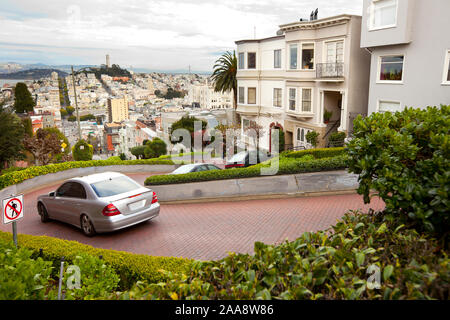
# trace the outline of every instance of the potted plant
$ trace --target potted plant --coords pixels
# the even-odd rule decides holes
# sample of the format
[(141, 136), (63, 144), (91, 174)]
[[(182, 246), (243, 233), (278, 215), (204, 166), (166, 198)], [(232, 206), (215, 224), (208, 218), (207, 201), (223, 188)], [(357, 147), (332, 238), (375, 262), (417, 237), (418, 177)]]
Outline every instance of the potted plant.
[(330, 120), (333, 114), (333, 112), (328, 110), (325, 110), (324, 115), (324, 122), (325, 124), (329, 123)]

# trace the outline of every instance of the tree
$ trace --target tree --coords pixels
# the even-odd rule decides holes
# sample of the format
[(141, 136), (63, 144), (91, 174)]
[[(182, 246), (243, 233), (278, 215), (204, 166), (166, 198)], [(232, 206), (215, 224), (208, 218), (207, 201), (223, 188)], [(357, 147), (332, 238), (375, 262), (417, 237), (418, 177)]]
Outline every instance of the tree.
[[(70, 152), (70, 144), (67, 137), (57, 128), (53, 127), (55, 128), (48, 128), (42, 129), (48, 133), (52, 133), (56, 134), (60, 142), (60, 152), (54, 155), (54, 157), (53, 161), (58, 161), (58, 162), (62, 160), (63, 155), (68, 155)], [(66, 146), (62, 152), (62, 146), (63, 142)]]
[(228, 51), (220, 57), (216, 62), (214, 66), (214, 70), (211, 78), (214, 82), (214, 90), (217, 92), (223, 92), (233, 91), (233, 106), (236, 111), (237, 105), (237, 80), (236, 76), (237, 72), (237, 59), (234, 50), (233, 53)]
[(13, 160), (21, 158), (21, 153), (23, 150), (23, 144), (24, 130), (23, 126), (19, 117), (13, 113), (5, 111), (3, 111), (0, 107), (0, 163), (2, 167), (3, 167), (13, 161)]
[(136, 146), (138, 147), (131, 148), (130, 151), (132, 155), (136, 156), (137, 159), (141, 159), (145, 158), (145, 152), (146, 146)]
[(311, 144), (314, 148), (316, 147), (318, 143), (318, 139), (319, 133), (318, 133), (315, 131), (309, 131), (306, 135), (306, 141)]
[(146, 159), (157, 158), (163, 155), (167, 154), (167, 147), (166, 143), (162, 140), (158, 138), (154, 138), (152, 141), (148, 142), (144, 151)]
[(32, 123), (31, 118), (27, 117), (26, 118), (22, 118), (21, 121), (24, 128), (24, 132), (26, 136), (27, 135), (31, 137), (34, 133), (32, 127)]
[(181, 142), (186, 148), (191, 149), (193, 145), (188, 145), (188, 141), (179, 141), (182, 140), (178, 137), (173, 137), (173, 132), (178, 129), (183, 129), (188, 130), (191, 136), (191, 144), (192, 144), (194, 140), (195, 126), (195, 122), (201, 122), (202, 135), (206, 129), (207, 125), (207, 122), (192, 116), (193, 117), (186, 115), (188, 116), (184, 116), (179, 120), (173, 123), (171, 127), (171, 131), (170, 133), (171, 137), (171, 141), (177, 143)]
[(60, 109), (61, 117), (64, 118), (68, 116), (68, 113), (66, 109), (62, 108)]
[(93, 154), (93, 146), (91, 145), (86, 141), (82, 139), (76, 143), (72, 149), (72, 151), (73, 157), (75, 161), (87, 161), (92, 160)]
[(15, 97), (14, 108), (16, 111), (16, 113), (24, 113), (33, 111), (33, 109), (35, 105), (35, 103), (25, 83), (20, 82), (16, 84), (16, 86), (14, 92)]
[(256, 121), (250, 121), (250, 125), (243, 130), (247, 133), (247, 136), (252, 138), (253, 139), (253, 143), (256, 147), (257, 150), (259, 150), (259, 145), (260, 139), (264, 134), (265, 132), (262, 126), (256, 123)]
[(67, 112), (70, 117), (75, 111), (75, 108), (71, 106), (67, 106), (66, 109)]
[(55, 155), (61, 153), (61, 143), (59, 138), (57, 134), (53, 132), (49, 132), (43, 129), (38, 129), (35, 135), (31, 136), (32, 137), (26, 136), (24, 139), (24, 145), (27, 150), (33, 154), (35, 161), (35, 165), (46, 165), (50, 163), (53, 159)]

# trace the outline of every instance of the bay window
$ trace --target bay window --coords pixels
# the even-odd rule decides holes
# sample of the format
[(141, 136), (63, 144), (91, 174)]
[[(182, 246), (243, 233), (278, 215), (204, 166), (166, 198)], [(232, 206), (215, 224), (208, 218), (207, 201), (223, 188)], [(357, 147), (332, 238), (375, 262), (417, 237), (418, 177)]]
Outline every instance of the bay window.
[(243, 87), (239, 87), (238, 90), (238, 103), (243, 104), (245, 103), (245, 88)]
[(281, 68), (281, 50), (274, 50), (274, 68)]
[(241, 69), (245, 69), (245, 54), (243, 53), (239, 53), (238, 56), (238, 62), (239, 60), (238, 68)]
[(289, 111), (295, 111), (296, 109), (296, 88), (289, 88)]
[(256, 104), (256, 88), (248, 88), (247, 103), (248, 104)]
[(290, 69), (297, 69), (297, 61), (298, 49), (296, 44), (292, 45), (290, 45)]
[(302, 91), (302, 112), (311, 112), (312, 108), (311, 109), (312, 101), (312, 89), (307, 89), (303, 88)]
[(248, 61), (247, 69), (256, 69), (256, 53), (254, 52), (249, 52), (247, 57)]
[(273, 97), (273, 106), (276, 107), (282, 107), (282, 89), (280, 88), (274, 88)]
[(302, 44), (302, 69), (314, 69), (314, 44)]

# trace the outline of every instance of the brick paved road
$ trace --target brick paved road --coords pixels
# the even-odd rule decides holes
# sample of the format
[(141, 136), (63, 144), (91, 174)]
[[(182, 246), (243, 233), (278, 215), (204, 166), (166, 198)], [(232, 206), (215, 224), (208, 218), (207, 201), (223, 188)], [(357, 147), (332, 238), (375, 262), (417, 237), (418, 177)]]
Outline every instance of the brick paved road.
[[(279, 199), (257, 200), (211, 203), (182, 204), (161, 206), (160, 216), (154, 220), (113, 233), (97, 235), (94, 239), (85, 237), (79, 229), (55, 221), (45, 224), (41, 223), (36, 208), (36, 196), (55, 190), (57, 186), (49, 186), (25, 195), (25, 218), (18, 223), (18, 233), (50, 236), (77, 241), (97, 247), (158, 256), (173, 256), (207, 260), (223, 258), (229, 251), (245, 253), (252, 253), (254, 242), (259, 241), (270, 244), (282, 242), (286, 239), (295, 240), (304, 232), (328, 229), (350, 209), (381, 209), (385, 205), (379, 200), (373, 201), (370, 206), (365, 206), (360, 195), (319, 196), (321, 197)], [(142, 183), (149, 174), (129, 174), (129, 176)], [(11, 232), (11, 226), (1, 224), (0, 230)]]

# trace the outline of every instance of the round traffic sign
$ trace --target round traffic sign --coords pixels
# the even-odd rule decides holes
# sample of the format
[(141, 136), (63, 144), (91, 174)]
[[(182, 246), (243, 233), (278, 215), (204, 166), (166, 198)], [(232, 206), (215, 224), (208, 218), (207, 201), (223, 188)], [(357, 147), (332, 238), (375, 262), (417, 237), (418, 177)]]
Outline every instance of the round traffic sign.
[(13, 198), (8, 201), (4, 209), (5, 211), (5, 215), (8, 220), (13, 220), (17, 219), (20, 215), (23, 209), (23, 207), (22, 203), (19, 199), (15, 198)]

